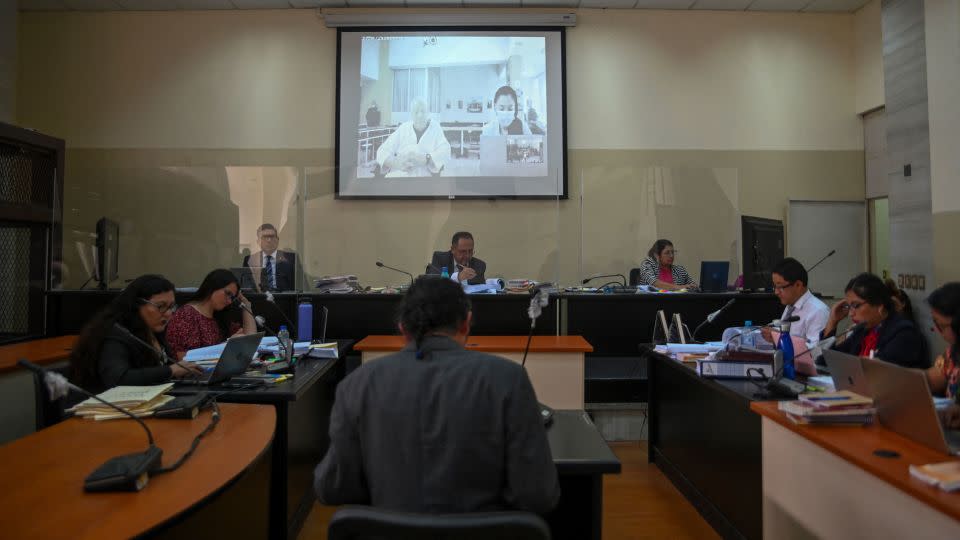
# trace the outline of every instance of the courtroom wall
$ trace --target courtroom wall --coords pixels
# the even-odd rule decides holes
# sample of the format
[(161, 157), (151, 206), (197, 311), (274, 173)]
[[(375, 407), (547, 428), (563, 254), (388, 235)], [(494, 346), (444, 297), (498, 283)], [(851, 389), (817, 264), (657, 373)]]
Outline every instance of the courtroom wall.
[[(478, 236), (478, 249), (496, 275), (575, 281), (581, 274), (626, 269), (639, 263), (652, 240), (665, 236), (677, 242), (683, 264), (696, 271), (700, 259), (730, 258), (737, 233), (730, 225), (739, 213), (785, 220), (788, 199), (859, 200), (863, 198), (863, 154), (854, 15), (580, 10), (578, 25), (567, 33), (568, 201), (339, 201), (332, 199), (336, 36), (312, 10), (25, 14), (20, 15), (18, 123), (68, 140), (65, 201), (65, 243), (83, 242), (99, 215), (113, 215), (129, 233), (121, 247), (123, 277), (159, 270), (183, 285), (195, 284), (210, 266), (238, 264), (240, 251), (251, 248), (249, 229), (261, 220), (282, 223), (282, 245), (300, 250), (310, 275), (352, 272), (368, 283), (393, 281), (372, 265), (378, 257), (418, 273), (433, 249), (444, 249), (455, 229), (472, 229)], [(65, 286), (78, 286), (85, 278), (74, 250), (65, 249), (67, 265), (74, 269)], [(657, 191), (665, 179), (692, 200), (679, 204)], [(256, 190), (267, 193), (257, 209), (248, 208)], [(618, 193), (629, 194), (614, 208), (599, 202), (617, 200)], [(301, 183), (296, 194), (287, 192), (292, 178)], [(40, 62), (47, 69), (22, 69), (24, 65)], [(710, 203), (722, 204), (713, 217)], [(644, 211), (624, 201), (647, 205)]]

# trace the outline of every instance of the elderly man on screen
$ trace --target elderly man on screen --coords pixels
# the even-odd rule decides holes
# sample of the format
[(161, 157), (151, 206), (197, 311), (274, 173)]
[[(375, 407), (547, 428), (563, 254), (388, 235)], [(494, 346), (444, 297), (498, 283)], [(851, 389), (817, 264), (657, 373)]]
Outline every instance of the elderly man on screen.
[(430, 118), (428, 106), (423, 99), (415, 98), (410, 105), (410, 120), (401, 124), (384, 142), (377, 150), (376, 159), (382, 173), (389, 177), (422, 177), (439, 176), (451, 154), (450, 145), (438, 122)]

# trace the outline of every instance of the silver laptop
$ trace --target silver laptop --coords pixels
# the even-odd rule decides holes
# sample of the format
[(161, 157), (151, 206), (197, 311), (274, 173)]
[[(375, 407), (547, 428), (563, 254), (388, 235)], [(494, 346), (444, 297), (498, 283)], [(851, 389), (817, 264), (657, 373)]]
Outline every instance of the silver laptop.
[(869, 382), (880, 423), (893, 431), (918, 443), (948, 454), (960, 454), (960, 431), (951, 430), (945, 431), (939, 420), (928, 384), (926, 374), (924, 370), (904, 368), (884, 361), (865, 358), (861, 360), (866, 377)]
[(195, 379), (186, 379), (179, 381), (185, 384), (214, 385), (226, 382), (231, 378), (243, 374), (252, 362), (265, 332), (260, 332), (252, 334), (232, 337), (228, 339), (217, 363), (213, 370), (207, 372)]
[(860, 357), (829, 349), (822, 351), (836, 390), (848, 390), (866, 397), (873, 397), (865, 375), (863, 369)]

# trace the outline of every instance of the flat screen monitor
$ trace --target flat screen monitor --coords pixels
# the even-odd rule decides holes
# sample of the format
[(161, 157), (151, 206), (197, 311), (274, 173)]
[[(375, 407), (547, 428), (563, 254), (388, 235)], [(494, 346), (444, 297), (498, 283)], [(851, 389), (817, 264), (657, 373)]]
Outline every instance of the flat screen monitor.
[(772, 282), (771, 271), (774, 265), (784, 258), (784, 229), (782, 221), (748, 216), (741, 216), (742, 232), (742, 250), (744, 289), (753, 290), (772, 290)]
[(336, 197), (347, 199), (370, 198), (566, 198), (564, 74), (564, 28), (431, 28), (345, 28), (338, 31), (338, 52), (336, 159)]
[(118, 279), (119, 224), (103, 216), (96, 224), (96, 246), (97, 278), (100, 289), (106, 289), (110, 283)]

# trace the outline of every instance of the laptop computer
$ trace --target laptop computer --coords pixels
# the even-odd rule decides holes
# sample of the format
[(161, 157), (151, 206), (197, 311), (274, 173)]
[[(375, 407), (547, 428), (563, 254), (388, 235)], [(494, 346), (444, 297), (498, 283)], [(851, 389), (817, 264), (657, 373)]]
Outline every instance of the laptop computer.
[(727, 288), (729, 273), (729, 267), (730, 263), (727, 261), (702, 261), (700, 272), (700, 292), (726, 292)]
[(264, 331), (252, 334), (232, 337), (228, 339), (216, 365), (212, 370), (194, 379), (186, 379), (175, 381), (179, 384), (190, 385), (216, 385), (227, 381), (233, 377), (244, 373), (252, 362), (255, 354), (264, 335)]
[(864, 372), (869, 382), (880, 423), (895, 432), (923, 445), (948, 454), (960, 454), (960, 431), (952, 430), (945, 431), (940, 422), (927, 381), (927, 374), (922, 370), (905, 368), (883, 361), (864, 358), (861, 360)]
[(873, 397), (865, 375), (860, 357), (828, 349), (822, 351), (836, 390), (848, 390), (867, 397)]

